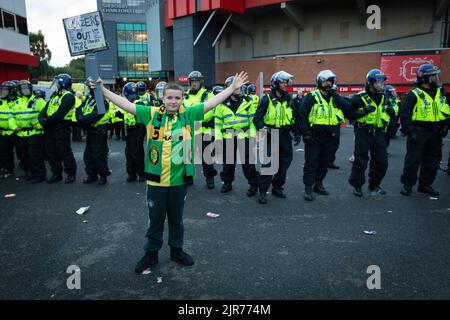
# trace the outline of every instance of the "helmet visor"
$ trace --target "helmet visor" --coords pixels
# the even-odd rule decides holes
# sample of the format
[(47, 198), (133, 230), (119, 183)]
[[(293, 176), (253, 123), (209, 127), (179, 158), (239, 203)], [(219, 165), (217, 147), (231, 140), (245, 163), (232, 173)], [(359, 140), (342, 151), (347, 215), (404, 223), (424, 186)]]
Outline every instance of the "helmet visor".
[(164, 88), (156, 88), (156, 96), (158, 100), (162, 101), (163, 99)]
[(0, 97), (1, 99), (5, 99), (9, 94), (9, 89), (6, 87), (2, 86), (0, 90)]
[(50, 89), (52, 92), (59, 91), (61, 87), (59, 83), (59, 79), (55, 77), (55, 78), (50, 86)]
[(22, 96), (26, 96), (28, 97), (32, 95), (32, 91), (29, 85), (25, 84), (23, 84), (19, 86), (19, 92), (20, 92)]
[(378, 77), (377, 80), (373, 82), (373, 87), (377, 93), (384, 93), (385, 89), (385, 78), (381, 79), (383, 80), (378, 80)]
[(201, 89), (202, 84), (201, 80), (190, 80), (189, 84), (191, 89), (195, 90), (197, 91)]
[(440, 85), (441, 83), (440, 75), (439, 73), (441, 72), (434, 74), (429, 76), (429, 83), (432, 84), (436, 84)]

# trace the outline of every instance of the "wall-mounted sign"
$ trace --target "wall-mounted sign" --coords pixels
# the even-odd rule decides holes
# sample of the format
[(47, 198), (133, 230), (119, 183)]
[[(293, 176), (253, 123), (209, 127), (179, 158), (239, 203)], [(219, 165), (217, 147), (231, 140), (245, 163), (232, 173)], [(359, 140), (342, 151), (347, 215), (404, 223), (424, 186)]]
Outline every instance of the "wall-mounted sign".
[(146, 14), (147, 5), (146, 0), (102, 0), (101, 7), (101, 11), (106, 14)]
[(420, 65), (427, 63), (430, 63), (440, 67), (440, 50), (433, 50), (435, 51), (391, 52), (386, 52), (381, 54), (381, 61), (380, 63), (381, 69), (386, 75), (388, 79), (387, 83), (398, 84), (410, 84), (416, 81), (416, 72)]

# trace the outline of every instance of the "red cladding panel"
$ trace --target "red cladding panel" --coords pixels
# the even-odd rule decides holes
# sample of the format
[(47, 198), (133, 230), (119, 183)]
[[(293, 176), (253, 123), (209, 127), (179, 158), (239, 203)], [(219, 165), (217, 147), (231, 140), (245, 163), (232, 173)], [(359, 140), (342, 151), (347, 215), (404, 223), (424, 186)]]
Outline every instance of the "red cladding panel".
[(168, 13), (166, 17), (166, 23), (167, 25), (167, 20), (172, 19), (176, 17), (175, 12), (175, 4), (176, 6), (175, 0), (168, 0), (166, 1), (167, 11)]
[(198, 8), (198, 11), (206, 11), (211, 10), (211, 0), (201, 0), (200, 2), (200, 6), (202, 7)]
[(195, 14), (197, 11), (196, 4), (196, 0), (187, 0), (189, 1), (188, 4), (189, 4), (188, 11), (189, 14)]
[(5, 50), (0, 49), (0, 63), (14, 64), (21, 65), (36, 67), (39, 65), (39, 58), (33, 55), (29, 54), (27, 54)]
[(28, 67), (26, 66), (21, 65), (9, 64), (0, 63), (0, 83), (3, 83), (4, 81), (13, 80), (25, 80), (29, 79)]
[(235, 0), (229, 1), (225, 0), (221, 0), (220, 3), (221, 4), (220, 8), (225, 9), (232, 12), (239, 13), (244, 13), (245, 9), (245, 1)]
[(169, 1), (165, 1), (164, 4), (165, 22), (165, 27), (172, 27), (173, 25), (173, 20), (169, 18), (170, 10), (169, 12), (170, 3)]
[[(256, 7), (265, 6), (278, 3), (287, 2), (291, 0), (245, 0), (245, 8), (251, 8)], [(243, 0), (242, 2), (244, 2)]]
[(245, 7), (245, 1), (243, 0), (201, 0), (201, 8), (197, 8), (197, 11), (209, 11), (217, 9), (221, 9), (237, 13), (244, 13)]
[(180, 17), (188, 15), (187, 7), (188, 1), (189, 0), (175, 0), (176, 4), (175, 11), (176, 17)]

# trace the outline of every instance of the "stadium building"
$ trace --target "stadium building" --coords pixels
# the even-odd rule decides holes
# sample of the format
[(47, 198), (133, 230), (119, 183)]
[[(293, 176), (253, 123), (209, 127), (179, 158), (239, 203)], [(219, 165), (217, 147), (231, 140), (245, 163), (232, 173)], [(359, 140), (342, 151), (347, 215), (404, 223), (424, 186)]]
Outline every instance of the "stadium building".
[(269, 84), (270, 75), (280, 69), (295, 75), (294, 91), (311, 90), (319, 70), (330, 69), (337, 74), (341, 93), (349, 93), (361, 90), (368, 70), (379, 67), (389, 76), (389, 82), (397, 86), (400, 93), (409, 90), (415, 78), (415, 71), (420, 64), (430, 62), (440, 66), (443, 71), (442, 78), (444, 83), (450, 84), (449, 15), (449, 0), (422, 1), (409, 1), (321, 0), (293, 0), (289, 1), (269, 0), (151, 0), (146, 12), (148, 29), (149, 67), (152, 72), (166, 72), (180, 82), (186, 82), (189, 71), (198, 70), (204, 72), (206, 86), (222, 83), (229, 76), (241, 70), (249, 72), (250, 80), (256, 82), (262, 71), (265, 86)]
[(32, 55), (30, 51), (25, 0), (0, 0), (0, 83), (9, 80), (17, 79), (18, 80), (29, 79), (29, 67), (36, 67), (39, 63), (39, 58)]

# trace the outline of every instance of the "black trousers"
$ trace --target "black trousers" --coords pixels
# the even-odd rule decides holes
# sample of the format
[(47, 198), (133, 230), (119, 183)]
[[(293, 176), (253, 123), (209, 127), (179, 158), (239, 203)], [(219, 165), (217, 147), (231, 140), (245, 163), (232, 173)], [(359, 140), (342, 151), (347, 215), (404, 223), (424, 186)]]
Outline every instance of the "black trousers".
[(87, 130), (86, 137), (86, 145), (84, 153), (84, 158), (85, 168), (86, 174), (90, 177), (97, 177), (97, 175), (104, 177), (108, 177), (111, 173), (108, 167), (107, 158), (108, 154), (107, 133), (106, 128), (97, 127), (99, 128), (92, 128)]
[(14, 166), (15, 168), (14, 159), (14, 145), (15, 135), (0, 135), (0, 169), (1, 169), (9, 173), (14, 173)]
[(72, 125), (72, 141), (82, 142), (82, 132), (81, 128), (78, 124), (74, 123)]
[(46, 131), (45, 140), (48, 159), (53, 175), (61, 176), (63, 171), (63, 165), (64, 167), (64, 172), (68, 175), (75, 175), (77, 168), (76, 163), (71, 147), (70, 135), (71, 133), (71, 126), (67, 125), (59, 128), (50, 129)]
[[(338, 127), (338, 130), (336, 132), (337, 140), (337, 144), (335, 144), (334, 149), (330, 158), (329, 164), (330, 162), (330, 164), (335, 162), (336, 158), (336, 154), (339, 148), (340, 142), (340, 127)], [(305, 151), (306, 153), (306, 148)]]
[(169, 231), (168, 243), (171, 248), (182, 248), (184, 236), (183, 213), (185, 201), (187, 193), (187, 186), (185, 185), (169, 187), (157, 187), (148, 185), (147, 188), (147, 202), (149, 210), (149, 227), (146, 234), (148, 240), (144, 248), (145, 252), (154, 251), (158, 251), (162, 248), (163, 240), (164, 224), (167, 215)]
[[(418, 179), (420, 185), (429, 186), (434, 182), (442, 155), (442, 138), (438, 136), (438, 129), (428, 129), (420, 127), (415, 127), (417, 134), (417, 141), (413, 144), (408, 139), (407, 146), (407, 152), (405, 157), (403, 174), (401, 177), (401, 182), (405, 185), (410, 186), (414, 186)], [(420, 167), (420, 174), (417, 179), (417, 174)]]
[[(388, 165), (385, 137), (382, 129), (369, 129), (365, 127), (358, 127), (357, 123), (354, 130), (355, 134), (355, 147), (354, 152), (355, 160), (353, 164), (351, 174), (349, 180), (350, 185), (357, 187), (363, 186), (365, 182), (365, 171), (367, 168), (368, 163), (369, 165), (369, 186), (379, 186), (387, 171)], [(370, 153), (370, 164), (369, 161), (369, 151)]]
[(448, 170), (450, 169), (450, 151), (449, 154), (447, 167), (447, 171)]
[(138, 175), (140, 176), (144, 176), (144, 165), (145, 156), (144, 147), (144, 143), (146, 132), (146, 127), (141, 124), (137, 124), (134, 126), (127, 127), (126, 145), (125, 149), (126, 161), (126, 168), (128, 175), (134, 176)]
[(332, 162), (332, 159), (335, 154), (338, 147), (340, 138), (339, 135), (339, 128), (336, 128), (336, 132), (316, 132), (313, 134), (314, 142), (313, 144), (305, 144), (305, 163), (303, 171), (303, 181), (306, 186), (311, 186), (316, 183), (321, 183), (327, 174), (328, 168), (328, 164)]
[[(263, 170), (261, 173), (258, 184), (260, 193), (266, 193), (272, 183), (273, 188), (280, 189), (284, 186), (286, 179), (287, 171), (292, 161), (293, 155), (292, 138), (290, 132), (286, 130), (279, 130), (279, 137), (278, 141), (271, 141), (272, 133), (267, 133), (266, 153), (269, 158), (273, 155), (278, 155), (279, 160), (279, 164), (277, 172), (273, 175), (263, 175)], [(269, 168), (271, 165), (271, 163), (261, 165), (262, 168)]]
[[(205, 149), (212, 143), (214, 143), (214, 137), (207, 134), (202, 133), (202, 147), (201, 154), (203, 174), (206, 179), (210, 178), (214, 178), (217, 174), (217, 170), (214, 168), (214, 164), (207, 164), (203, 156), (205, 153)], [(211, 155), (212, 158), (214, 155), (214, 151)]]
[(15, 147), (16, 155), (19, 161), (19, 166), (24, 172), (30, 171), (30, 162), (28, 150), (28, 145), (29, 137), (23, 137), (15, 136)]
[[(115, 134), (116, 138), (119, 139), (122, 137), (125, 137), (125, 126), (123, 122), (118, 122), (113, 124), (112, 124)], [(110, 136), (112, 137), (112, 131)]]
[[(228, 183), (232, 183), (235, 179), (235, 171), (237, 159), (237, 155), (238, 151), (241, 162), (243, 161), (242, 166), (243, 172), (250, 186), (257, 186), (258, 184), (259, 174), (256, 169), (255, 164), (250, 164), (250, 152), (249, 139), (242, 139), (238, 140), (236, 136), (232, 139), (222, 139), (224, 153), (223, 154), (223, 169), (220, 175), (223, 182)], [(227, 163), (227, 154), (230, 154), (232, 152), (234, 156), (232, 163)]]
[(30, 167), (31, 173), (33, 178), (41, 178), (46, 176), (46, 171), (44, 155), (45, 157), (45, 143), (44, 134), (37, 134), (29, 137), (28, 144), (28, 155), (30, 163)]
[(387, 127), (385, 134), (386, 146), (388, 147), (390, 144), (390, 140), (395, 137), (399, 128), (398, 119), (398, 117), (395, 117), (391, 119)]

